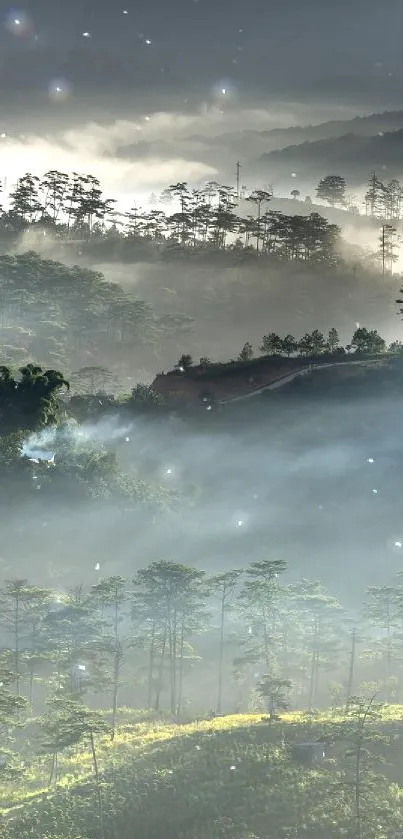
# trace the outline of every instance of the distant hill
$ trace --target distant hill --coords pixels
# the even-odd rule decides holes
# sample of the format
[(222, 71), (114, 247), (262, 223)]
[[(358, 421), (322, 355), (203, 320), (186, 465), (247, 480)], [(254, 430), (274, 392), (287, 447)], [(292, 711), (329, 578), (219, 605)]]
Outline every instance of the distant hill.
[(274, 173), (277, 178), (290, 177), (290, 172), (295, 171), (299, 178), (317, 182), (323, 176), (330, 173), (336, 173), (345, 177), (351, 185), (358, 186), (366, 182), (370, 172), (374, 170), (387, 179), (403, 177), (403, 128), (373, 136), (362, 136), (352, 133), (334, 138), (308, 142), (263, 154), (259, 162)]
[(292, 145), (340, 137), (347, 134), (352, 134), (362, 137), (369, 137), (381, 131), (385, 133), (403, 129), (403, 111), (387, 112), (345, 120), (333, 120), (315, 125), (303, 126), (292, 126), (285, 129), (281, 128), (260, 132), (260, 136), (266, 138), (271, 150), (281, 149)]
[[(242, 159), (247, 159), (254, 154), (258, 156), (263, 152), (268, 153), (272, 151), (283, 149), (289, 146), (309, 142), (337, 138), (347, 134), (353, 134), (359, 137), (370, 137), (381, 131), (385, 133), (403, 129), (403, 111), (378, 113), (367, 116), (350, 119), (326, 121), (318, 124), (305, 126), (297, 125), (284, 128), (279, 128), (264, 130), (246, 129), (236, 134), (227, 132), (213, 137), (214, 146), (219, 149), (230, 149)], [(205, 147), (206, 137), (195, 133), (188, 138), (190, 142), (200, 143)]]

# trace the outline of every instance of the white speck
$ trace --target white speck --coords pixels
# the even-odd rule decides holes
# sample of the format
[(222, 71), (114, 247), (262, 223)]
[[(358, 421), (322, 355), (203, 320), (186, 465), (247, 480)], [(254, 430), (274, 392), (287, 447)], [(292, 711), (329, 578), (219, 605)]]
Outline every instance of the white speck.
[(374, 463), (374, 459), (371, 457), (370, 456), (367, 460), (368, 463), (372, 464)]
[(146, 122), (150, 121), (150, 116), (146, 115), (148, 116), (145, 116), (145, 121), (148, 121)]
[(78, 670), (83, 671), (87, 670), (86, 669), (85, 665), (79, 664), (78, 666)]
[(125, 440), (126, 443), (130, 441), (130, 438), (128, 437), (126, 437)]
[(291, 172), (291, 177), (294, 178), (298, 177), (297, 176), (297, 173), (293, 172), (292, 174)]
[(152, 41), (149, 39), (145, 39), (145, 43), (147, 46), (151, 45)]
[(30, 30), (31, 26), (31, 22), (27, 15), (23, 11), (19, 11), (17, 14), (15, 8), (6, 15), (5, 25), (10, 33), (18, 36), (22, 35)]
[(356, 327), (357, 329), (360, 328), (360, 322), (356, 322)]
[(379, 133), (378, 131), (378, 136), (382, 137), (384, 136), (384, 132), (380, 131)]
[(374, 489), (372, 490), (373, 494), (378, 494), (378, 490), (376, 489)]
[(101, 563), (97, 562), (94, 567), (95, 567), (95, 570), (98, 571), (100, 570), (100, 564)]
[(243, 520), (238, 520), (237, 522), (237, 526), (240, 527), (242, 527), (244, 523)]
[(4, 132), (0, 134), (0, 138), (3, 139), (5, 139), (7, 136), (5, 132)]
[(71, 86), (67, 80), (58, 78), (60, 79), (52, 80), (48, 86), (48, 90), (49, 96), (53, 99), (57, 101), (63, 101), (67, 99), (71, 91)]
[(236, 768), (233, 764), (230, 768), (230, 771), (235, 771), (236, 769)]
[(200, 751), (201, 749), (202, 748), (198, 745), (195, 746), (196, 750)]
[(209, 404), (206, 408), (207, 411), (211, 411), (212, 410), (212, 406), (210, 405)]
[(221, 91), (222, 94), (225, 95), (226, 95), (226, 88), (222, 88)]
[(92, 38), (91, 33), (86, 31), (87, 32), (83, 32), (82, 35), (85, 38)]
[(128, 15), (128, 10), (123, 10), (123, 15)]
[(171, 768), (169, 771), (168, 769), (168, 774), (172, 775), (173, 774), (173, 770)]
[(172, 470), (173, 469), (170, 468), (166, 469), (166, 473), (167, 475), (171, 475), (172, 474)]
[(395, 541), (395, 547), (400, 548), (402, 548), (402, 542), (400, 541)]

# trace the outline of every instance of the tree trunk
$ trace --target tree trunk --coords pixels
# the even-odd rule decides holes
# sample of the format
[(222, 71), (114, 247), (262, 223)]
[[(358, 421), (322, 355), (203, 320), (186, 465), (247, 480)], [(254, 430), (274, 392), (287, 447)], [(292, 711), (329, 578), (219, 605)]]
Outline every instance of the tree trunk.
[(114, 740), (115, 734), (117, 713), (119, 677), (121, 657), (121, 647), (119, 637), (119, 604), (118, 591), (116, 586), (115, 592), (114, 615), (114, 639), (115, 643), (114, 664), (113, 687), (112, 714), (112, 730), (111, 739)]
[(353, 694), (354, 678), (355, 668), (356, 643), (356, 631), (354, 627), (352, 634), (352, 642), (350, 658), (349, 677), (348, 675), (346, 702), (348, 703), (349, 699)]
[(218, 682), (217, 711), (218, 714), (220, 714), (222, 709), (222, 697), (223, 675), (223, 664), (224, 642), (225, 609), (225, 594), (223, 594), (221, 605), (220, 634), (219, 659)]
[(120, 647), (119, 645), (115, 651), (114, 662), (113, 691), (112, 708), (112, 725), (111, 740), (114, 740), (115, 735), (117, 715), (118, 703), (119, 674), (120, 672)]
[(356, 759), (355, 776), (355, 809), (356, 817), (357, 835), (357, 839), (361, 839), (361, 745), (359, 745), (357, 749)]
[(165, 656), (167, 633), (165, 629), (164, 634), (159, 666), (158, 673), (158, 679), (156, 693), (155, 706), (155, 710), (158, 711), (160, 710), (160, 699), (162, 690), (163, 680), (163, 676)]
[[(15, 663), (16, 685), (16, 691), (18, 698), (20, 695), (20, 663), (19, 640), (19, 624), (20, 602), (19, 595), (18, 592), (16, 596), (15, 607)], [(16, 717), (19, 719), (19, 710)]]
[(181, 710), (182, 700), (183, 678), (183, 656), (184, 634), (184, 626), (183, 621), (181, 627), (180, 646), (179, 661), (178, 696), (176, 708), (176, 716), (179, 717)]
[(100, 839), (104, 839), (104, 833), (103, 810), (102, 797), (99, 778), (99, 774), (93, 733), (91, 731), (90, 735), (90, 740), (93, 763), (94, 772), (96, 781), (98, 808), (99, 819), (100, 829)]
[(152, 632), (149, 653), (148, 681), (147, 690), (147, 707), (150, 709), (152, 706), (153, 679), (154, 665), (155, 643), (155, 623), (153, 622)]
[(310, 680), (309, 689), (308, 710), (312, 711), (315, 689), (316, 662), (316, 639), (315, 637), (314, 646), (312, 652), (311, 665)]

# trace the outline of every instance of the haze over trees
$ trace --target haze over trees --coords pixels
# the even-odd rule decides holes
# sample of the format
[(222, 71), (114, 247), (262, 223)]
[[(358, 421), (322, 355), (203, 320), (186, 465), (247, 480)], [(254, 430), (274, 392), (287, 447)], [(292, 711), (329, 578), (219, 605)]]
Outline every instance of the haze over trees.
[[(0, 253), (0, 515), (2, 534), (0, 565), (0, 782), (0, 839), (162, 839), (340, 839), (396, 839), (403, 828), (399, 728), (403, 688), (400, 646), (403, 627), (403, 598), (397, 516), (401, 479), (398, 457), (390, 466), (390, 451), (398, 437), (403, 348), (397, 339), (391, 345), (371, 323), (348, 332), (326, 322), (281, 329), (268, 309), (261, 339), (243, 333), (231, 360), (217, 360), (208, 339), (196, 357), (188, 337), (192, 318), (172, 307), (166, 312), (86, 267), (67, 265), (29, 253)], [(172, 185), (144, 211), (135, 207), (122, 219), (94, 177), (50, 172), (41, 180), (28, 173), (15, 185), (9, 210), (0, 216), (0, 238), (6, 243), (28, 231), (101, 254), (151, 255), (163, 265), (213, 257), (237, 268), (254, 260), (264, 267), (282, 263), (329, 274), (338, 283), (340, 230), (317, 213), (294, 217), (270, 209), (271, 189), (254, 190), (245, 202), (252, 212), (243, 218), (232, 189), (215, 183), (194, 191), (185, 182)], [(205, 411), (204, 382), (229, 375), (256, 387), (255, 370), (264, 364), (275, 369), (298, 364), (309, 373), (278, 393), (266, 395), (255, 405)], [(155, 388), (130, 377), (130, 370), (145, 346), (158, 361), (176, 347), (175, 379), (196, 382), (194, 404), (172, 403)], [(330, 204), (345, 206), (346, 181), (334, 174), (322, 180), (317, 195)], [(394, 236), (384, 229), (380, 252), (387, 271), (395, 254)], [(380, 189), (374, 180), (368, 206), (375, 215)], [(387, 409), (377, 412), (372, 404), (383, 388)], [(397, 213), (397, 185), (389, 193), (389, 212)], [(369, 544), (383, 557), (374, 569)], [(227, 286), (221, 292), (231, 313), (232, 297)]]
[(338, 205), (344, 206), (346, 202), (346, 182), (343, 177), (336, 175), (328, 175), (319, 182), (316, 192), (318, 198), (324, 200), (333, 206)]
[(237, 249), (254, 247), (257, 252), (268, 255), (277, 255), (280, 259), (330, 263), (335, 260), (339, 230), (315, 212), (309, 217), (291, 217), (269, 209), (272, 192), (258, 188), (249, 194), (246, 201), (254, 212), (243, 218), (237, 214), (238, 201), (233, 188), (213, 182), (200, 189), (192, 189), (186, 182), (174, 184), (165, 189), (160, 197), (160, 204), (168, 210), (151, 208), (147, 211), (136, 206), (124, 213), (115, 208), (115, 200), (104, 196), (100, 182), (93, 176), (50, 171), (43, 178), (27, 173), (21, 177), (15, 189), (9, 196), (9, 209), (0, 213), (0, 238), (11, 238), (28, 228), (41, 230), (42, 235), (55, 235), (62, 240), (87, 242), (91, 239), (96, 240), (99, 247), (104, 243), (102, 254), (111, 249), (122, 258), (142, 242), (146, 246), (165, 247), (165, 256), (174, 255), (178, 246), (184, 248)]

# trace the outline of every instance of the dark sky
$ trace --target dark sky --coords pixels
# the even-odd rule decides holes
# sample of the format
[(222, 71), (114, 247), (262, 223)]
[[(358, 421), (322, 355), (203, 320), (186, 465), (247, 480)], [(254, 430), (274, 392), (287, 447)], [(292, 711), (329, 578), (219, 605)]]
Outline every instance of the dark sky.
[[(273, 127), (322, 122), (326, 120), (402, 108), (403, 72), (403, 0), (247, 0), (62, 0), (28, 0), (19, 8), (0, 3), (0, 138), (2, 142), (2, 162), (9, 184), (29, 164), (40, 175), (49, 165), (71, 171), (91, 171), (119, 195), (139, 189), (148, 193), (178, 179), (196, 183), (218, 177), (233, 177), (237, 157), (242, 159), (246, 181), (273, 182), (274, 172), (260, 169), (260, 157), (267, 149), (264, 131)], [(244, 135), (245, 130), (255, 132), (253, 141)]]
[[(136, 98), (149, 91), (174, 92), (205, 98), (214, 83), (223, 78), (231, 80), (241, 96), (312, 96), (349, 97), (399, 99), (402, 79), (403, 3), (399, 0), (298, 0), (162, 0), (80, 0), (32, 0), (24, 6), (12, 8), (2, 3), (2, 15), (0, 91), (5, 104), (18, 92), (25, 98), (29, 92), (39, 98), (54, 78), (63, 77), (74, 86), (76, 96), (87, 99), (90, 92), (119, 98), (126, 94)], [(7, 28), (8, 19), (24, 19), (25, 14), (32, 24), (24, 34), (19, 35), (15, 27)], [(90, 32), (91, 38), (82, 37), (84, 32)]]

